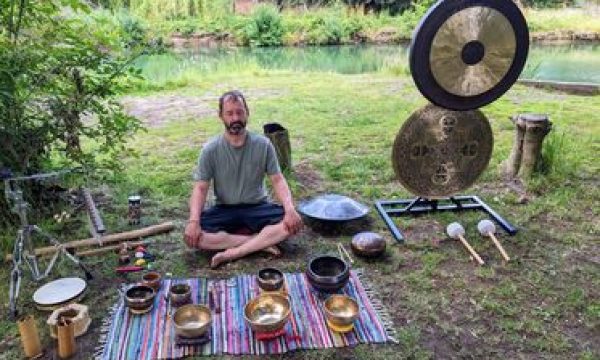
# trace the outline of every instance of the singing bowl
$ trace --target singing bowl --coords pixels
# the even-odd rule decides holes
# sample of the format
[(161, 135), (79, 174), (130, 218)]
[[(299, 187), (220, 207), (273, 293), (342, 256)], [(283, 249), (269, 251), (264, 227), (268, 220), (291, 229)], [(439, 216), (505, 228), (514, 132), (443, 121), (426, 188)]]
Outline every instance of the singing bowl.
[(314, 288), (320, 291), (327, 292), (334, 292), (344, 287), (349, 282), (350, 273), (348, 264), (343, 260), (334, 256), (327, 255), (316, 257), (310, 260), (306, 274), (309, 281)]
[(171, 302), (175, 305), (179, 305), (187, 303), (191, 300), (191, 289), (189, 285), (185, 284), (176, 284), (171, 286), (169, 291), (169, 295)]
[(291, 307), (288, 298), (279, 294), (262, 294), (257, 297), (252, 299), (245, 305), (244, 312), (244, 318), (255, 332), (272, 332), (282, 329), (288, 320), (291, 312)]
[(160, 288), (161, 282), (161, 274), (155, 271), (153, 271), (147, 273), (142, 276), (142, 284), (151, 287), (156, 291)]
[(259, 271), (257, 277), (257, 282), (260, 288), (265, 291), (276, 291), (280, 289), (283, 285), (284, 281), (284, 277), (283, 273), (279, 270), (274, 268), (264, 268)]
[(351, 248), (354, 253), (360, 256), (369, 257), (376, 257), (381, 255), (385, 252), (386, 246), (386, 242), (384, 238), (377, 233), (369, 232), (362, 232), (355, 235), (352, 239), (351, 244)]
[(210, 327), (212, 320), (210, 309), (204, 305), (188, 304), (177, 309), (174, 315), (173, 320), (176, 334), (182, 337), (191, 338), (202, 337)]
[(126, 291), (125, 296), (126, 304), (131, 312), (135, 314), (142, 314), (147, 312), (151, 310), (156, 293), (153, 288), (145, 285), (136, 285), (131, 287)]
[(344, 295), (332, 295), (324, 302), (324, 311), (327, 319), (335, 328), (342, 329), (346, 328), (350, 330), (352, 329), (353, 322), (358, 318), (359, 312), (359, 307), (355, 300), (348, 296)]

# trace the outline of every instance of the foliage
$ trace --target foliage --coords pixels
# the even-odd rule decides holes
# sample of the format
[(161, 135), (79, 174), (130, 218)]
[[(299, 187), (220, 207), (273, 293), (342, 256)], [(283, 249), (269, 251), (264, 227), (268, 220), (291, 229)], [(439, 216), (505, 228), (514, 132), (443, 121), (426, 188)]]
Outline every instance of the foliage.
[(2, 22), (0, 41), (0, 138), (0, 166), (11, 168), (16, 173), (37, 172), (48, 166), (81, 166), (90, 171), (115, 170), (120, 168), (119, 156), (128, 150), (125, 143), (140, 127), (139, 121), (125, 114), (120, 105), (112, 99), (123, 87), (123, 81), (136, 72), (130, 66), (135, 49), (123, 50), (126, 45), (133, 46), (132, 38), (122, 41), (123, 29), (102, 16), (89, 15), (89, 7), (78, 1), (34, 1), (0, 0), (0, 15)]
[(280, 15), (278, 11), (274, 6), (268, 5), (260, 5), (254, 10), (250, 19), (243, 30), (243, 42), (248, 45), (253, 46), (276, 46), (282, 44), (283, 28)]

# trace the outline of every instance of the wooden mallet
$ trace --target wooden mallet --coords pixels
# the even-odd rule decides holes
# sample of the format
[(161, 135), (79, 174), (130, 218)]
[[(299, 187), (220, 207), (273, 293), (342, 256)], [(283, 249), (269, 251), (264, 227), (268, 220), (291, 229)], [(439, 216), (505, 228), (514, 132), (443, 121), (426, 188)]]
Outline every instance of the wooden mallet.
[(481, 235), (490, 237), (506, 261), (509, 261), (510, 259), (506, 252), (494, 234), (495, 232), (495, 226), (493, 222), (489, 220), (485, 219), (479, 222), (477, 227)]
[(459, 239), (477, 261), (480, 265), (484, 265), (484, 262), (475, 250), (469, 244), (464, 237), (465, 231), (463, 226), (456, 222), (447, 225), (446, 231), (449, 237), (455, 239)]

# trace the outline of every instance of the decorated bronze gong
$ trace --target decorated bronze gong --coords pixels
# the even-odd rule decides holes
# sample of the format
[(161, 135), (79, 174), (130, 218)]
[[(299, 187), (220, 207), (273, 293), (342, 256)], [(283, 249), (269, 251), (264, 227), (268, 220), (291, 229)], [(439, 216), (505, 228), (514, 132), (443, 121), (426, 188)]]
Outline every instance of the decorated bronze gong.
[(414, 112), (403, 125), (397, 135), (393, 146), (392, 161), (393, 167), (397, 177), (403, 186), (412, 193), (418, 196), (431, 199), (452, 195), (472, 185), (485, 169), (491, 157), (493, 145), (493, 137), (490, 125), (484, 114), (480, 110), (460, 111), (452, 111), (430, 104)]
[(529, 36), (527, 25), (522, 13), (512, 0), (440, 0), (432, 6), (422, 19), (416, 30), (411, 43), (409, 61), (412, 76), (420, 92), (433, 103), (446, 108), (456, 110), (468, 110), (477, 108), (492, 102), (506, 92), (516, 81), (524, 66), (528, 54)]

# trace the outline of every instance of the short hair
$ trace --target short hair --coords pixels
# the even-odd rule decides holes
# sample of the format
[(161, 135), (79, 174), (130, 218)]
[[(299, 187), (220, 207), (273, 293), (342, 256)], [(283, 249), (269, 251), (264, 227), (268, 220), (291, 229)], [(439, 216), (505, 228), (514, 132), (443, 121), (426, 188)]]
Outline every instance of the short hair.
[(232, 100), (240, 102), (244, 105), (246, 111), (249, 115), (249, 110), (244, 96), (240, 91), (236, 90), (232, 90), (224, 93), (219, 99), (219, 115), (222, 115), (223, 107), (224, 102)]

